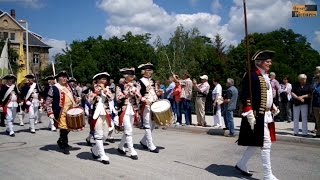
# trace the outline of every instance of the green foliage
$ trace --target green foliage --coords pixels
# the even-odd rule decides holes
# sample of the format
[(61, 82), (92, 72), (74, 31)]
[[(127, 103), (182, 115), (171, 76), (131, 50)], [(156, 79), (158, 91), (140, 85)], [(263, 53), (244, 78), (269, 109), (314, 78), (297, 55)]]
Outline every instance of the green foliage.
[[(108, 39), (104, 39), (100, 36), (96, 38), (92, 37), (82, 41), (74, 41), (70, 44), (70, 48), (65, 49), (63, 54), (58, 54), (55, 58), (56, 73), (62, 70), (66, 70), (82, 83), (90, 83), (94, 74), (105, 71), (109, 73), (117, 80), (121, 77), (118, 70), (125, 67), (136, 67), (140, 64), (150, 62), (156, 66), (155, 79), (165, 82), (171, 74), (171, 71), (181, 77), (187, 71), (194, 79), (199, 79), (199, 75), (206, 74), (210, 77), (210, 82), (214, 77), (219, 79), (224, 83), (228, 77), (233, 78), (238, 87), (243, 75), (247, 70), (246, 55), (246, 51), (243, 39), (239, 45), (226, 47), (223, 38), (218, 34), (212, 39), (202, 35), (200, 31), (196, 28), (186, 30), (182, 25), (178, 26), (167, 44), (163, 43), (160, 37), (155, 38), (153, 45), (149, 43), (151, 38), (151, 34), (134, 35), (130, 32), (119, 38), (115, 37)], [(267, 49), (274, 50), (276, 54), (273, 60), (273, 66), (272, 71), (276, 72), (279, 79), (288, 74), (292, 80), (296, 80), (297, 74), (304, 73), (312, 78), (314, 67), (320, 65), (320, 53), (313, 49), (305, 37), (290, 30), (291, 29), (281, 29), (267, 33), (255, 33), (249, 35), (249, 53), (251, 57), (258, 50)], [(49, 75), (53, 70), (50, 66), (43, 74)], [(139, 78), (140, 72), (136, 71)]]

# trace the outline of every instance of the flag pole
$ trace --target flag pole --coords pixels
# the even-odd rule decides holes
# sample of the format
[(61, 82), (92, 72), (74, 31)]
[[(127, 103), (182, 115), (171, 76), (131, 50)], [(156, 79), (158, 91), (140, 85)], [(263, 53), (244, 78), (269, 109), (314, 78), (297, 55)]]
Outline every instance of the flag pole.
[(252, 86), (251, 77), (251, 66), (249, 50), (249, 41), (248, 34), (247, 19), (246, 6), (246, 2), (247, 1), (243, 0), (244, 15), (245, 27), (245, 36), (246, 46), (245, 44), (246, 49), (247, 63), (249, 83), (249, 88), (250, 100), (252, 103), (252, 88), (251, 84)]

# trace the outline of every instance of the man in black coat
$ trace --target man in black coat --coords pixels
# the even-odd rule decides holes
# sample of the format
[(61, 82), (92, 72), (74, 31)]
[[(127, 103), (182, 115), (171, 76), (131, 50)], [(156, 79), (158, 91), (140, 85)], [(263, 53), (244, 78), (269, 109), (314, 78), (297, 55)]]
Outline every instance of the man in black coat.
[[(44, 79), (49, 83), (45, 86), (43, 93), (42, 98), (43, 96), (44, 101), (46, 101), (50, 88), (55, 84), (55, 77), (52, 75), (48, 76)], [(48, 128), (52, 131), (56, 131), (56, 127), (54, 125), (54, 119), (50, 118)]]
[(0, 112), (1, 110), (3, 116), (7, 122), (7, 126), (6, 133), (12, 137), (16, 136), (15, 135), (13, 128), (13, 122), (16, 116), (17, 109), (19, 100), (19, 92), (15, 84), (16, 79), (17, 79), (13, 74), (9, 74), (4, 77), (5, 81), (6, 79), (6, 84), (1, 86), (0, 95)]
[[(279, 111), (273, 103), (273, 98), (272, 89), (268, 73), (272, 64), (273, 51), (266, 50), (262, 51), (258, 51), (251, 60), (255, 63), (255, 67), (252, 72), (247, 73), (244, 78), (242, 84), (242, 93), (241, 98), (243, 106), (243, 111), (239, 137), (237, 145), (248, 146), (241, 159), (235, 166), (244, 176), (253, 176), (247, 169), (246, 165), (248, 161), (254, 154), (256, 150), (260, 147), (263, 167), (264, 171), (264, 180), (277, 180), (277, 178), (273, 175), (271, 167), (270, 157), (271, 145), (272, 141), (275, 141), (275, 129), (273, 117), (279, 113)], [(251, 80), (251, 88), (252, 92), (250, 92), (249, 76)]]

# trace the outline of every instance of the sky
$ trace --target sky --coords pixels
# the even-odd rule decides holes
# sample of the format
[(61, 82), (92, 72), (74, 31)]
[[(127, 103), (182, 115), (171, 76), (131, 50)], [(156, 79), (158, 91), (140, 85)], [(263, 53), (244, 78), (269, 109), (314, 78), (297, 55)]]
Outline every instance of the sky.
[[(15, 9), (17, 20), (27, 20), (30, 30), (42, 36), (44, 42), (52, 46), (50, 53), (51, 58), (68, 44), (75, 40), (84, 40), (91, 36), (96, 37), (101, 35), (106, 39), (113, 36), (120, 36), (131, 30), (134, 34), (149, 33), (153, 34), (153, 39), (159, 35), (165, 44), (173, 33), (177, 26), (181, 24), (187, 29), (197, 27), (202, 34), (212, 38), (217, 34), (221, 35), (226, 45), (237, 45), (243, 39), (244, 35), (243, 0), (0, 0), (0, 10), (10, 13), (10, 9)], [(247, 7), (248, 27), (249, 33), (257, 32), (262, 33), (273, 31), (282, 27), (293, 29), (294, 32), (301, 34), (306, 37), (313, 47), (320, 52), (320, 0), (246, 0)], [(318, 4), (318, 17), (308, 18), (295, 18), (291, 17), (291, 13), (293, 4)]]

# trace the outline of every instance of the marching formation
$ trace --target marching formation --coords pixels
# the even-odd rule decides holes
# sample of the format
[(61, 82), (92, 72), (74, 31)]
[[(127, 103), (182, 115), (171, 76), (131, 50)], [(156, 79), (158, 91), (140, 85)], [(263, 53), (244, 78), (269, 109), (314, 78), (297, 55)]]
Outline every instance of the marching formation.
[[(39, 86), (35, 81), (35, 76), (31, 74), (24, 77), (28, 80), (20, 91), (16, 84), (16, 76), (10, 74), (4, 77), (5, 83), (1, 86), (0, 95), (1, 126), (6, 126), (6, 132), (11, 138), (15, 136), (13, 123), (18, 113), (19, 124), (24, 127), (24, 116), (28, 113), (30, 133), (35, 134), (36, 124), (41, 123), (40, 110), (45, 110), (50, 120), (48, 127), (51, 131), (59, 130), (58, 146), (64, 154), (69, 154), (73, 147), (68, 144), (68, 136), (70, 132), (83, 130), (85, 126), (85, 119), (87, 119), (90, 129), (89, 135), (85, 140), (88, 146), (92, 146), (91, 151), (92, 157), (104, 164), (110, 164), (110, 160), (104, 149), (104, 140), (114, 144), (113, 132), (118, 131), (124, 132), (117, 149), (118, 153), (138, 161), (138, 154), (133, 145), (133, 127), (138, 126), (144, 128), (144, 135), (140, 141), (142, 147), (152, 153), (159, 153), (159, 149), (153, 142), (152, 132), (156, 125), (167, 126), (173, 122), (174, 116), (171, 109), (170, 101), (158, 99), (163, 92), (152, 78), (154, 67), (151, 63), (138, 65), (138, 69), (143, 77), (137, 81), (135, 68), (122, 68), (119, 72), (124, 78), (116, 87), (111, 81), (110, 74), (106, 72), (100, 72), (92, 77), (93, 86), (79, 93), (74, 84), (77, 80), (69, 76), (66, 71), (61, 71), (57, 75), (45, 77), (49, 84), (41, 94)], [(271, 167), (271, 145), (276, 139), (274, 118), (280, 111), (274, 103), (272, 87), (268, 73), (272, 64), (273, 51), (259, 51), (252, 57), (253, 71), (246, 73), (243, 79), (241, 97), (243, 109), (238, 145), (248, 146), (243, 155), (235, 167), (243, 176), (253, 176), (246, 166), (248, 162), (258, 148), (261, 148), (262, 165), (264, 170), (264, 179), (276, 180)], [(194, 79), (194, 88), (197, 92), (196, 105), (200, 110), (204, 108), (203, 102), (208, 93), (207, 82), (208, 77), (201, 76), (202, 84), (197, 84)], [(203, 119), (204, 113), (197, 111), (200, 126), (206, 124)], [(176, 75), (173, 76), (178, 87), (180, 82)], [(186, 118), (186, 123), (191, 125), (191, 118)], [(92, 138), (95, 142), (93, 146), (91, 142)], [(233, 137), (233, 132), (229, 131)], [(185, 86), (185, 82), (181, 82)]]
[[(124, 82), (115, 87), (111, 88), (110, 75), (106, 72), (102, 72), (92, 76), (93, 86), (84, 91), (79, 95), (75, 85), (76, 79), (69, 76), (66, 71), (62, 71), (54, 76), (49, 76), (44, 79), (49, 83), (41, 93), (39, 86), (35, 81), (35, 76), (32, 74), (25, 76), (26, 82), (20, 91), (16, 84), (17, 77), (11, 74), (3, 77), (6, 83), (1, 86), (0, 103), (1, 119), (1, 126), (6, 126), (6, 133), (13, 138), (15, 135), (13, 123), (18, 113), (19, 125), (24, 127), (24, 117), (28, 113), (30, 133), (36, 134), (36, 123), (42, 123), (40, 116), (42, 109), (46, 111), (49, 118), (49, 122), (48, 129), (52, 131), (59, 129), (59, 137), (57, 141), (58, 146), (64, 154), (69, 154), (73, 147), (69, 145), (68, 140), (69, 133), (75, 131), (83, 130), (85, 126), (85, 119), (87, 119), (90, 129), (89, 135), (86, 139), (87, 145), (92, 146), (91, 140), (93, 137), (95, 144), (91, 149), (92, 157), (99, 160), (104, 164), (109, 164), (110, 160), (104, 150), (104, 140), (114, 144), (114, 139), (111, 134), (115, 131), (122, 131), (123, 135), (118, 147), (118, 152), (122, 155), (127, 155), (134, 160), (138, 160), (138, 155), (133, 146), (133, 126), (141, 124), (145, 132), (143, 137), (140, 142), (142, 147), (154, 153), (159, 153), (159, 149), (153, 144), (152, 133), (156, 123), (152, 121), (152, 116), (151, 105), (158, 100), (158, 96), (160, 92), (152, 78), (154, 67), (152, 63), (142, 64), (138, 67), (143, 77), (137, 81), (135, 79), (135, 68), (122, 68), (119, 73), (123, 74)], [(171, 116), (163, 121), (170, 123), (174, 120)], [(125, 149), (125, 144), (128, 149)], [(113, 103), (116, 102), (117, 106)]]

